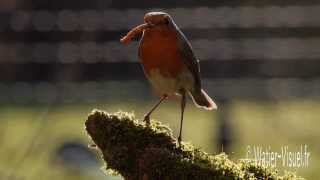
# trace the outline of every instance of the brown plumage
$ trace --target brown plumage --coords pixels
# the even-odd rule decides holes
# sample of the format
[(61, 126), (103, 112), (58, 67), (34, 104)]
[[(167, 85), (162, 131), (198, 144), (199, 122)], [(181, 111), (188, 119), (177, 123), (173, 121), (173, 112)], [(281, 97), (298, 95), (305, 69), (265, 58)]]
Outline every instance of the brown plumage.
[(138, 33), (143, 32), (139, 47), (139, 57), (146, 76), (154, 88), (162, 97), (158, 103), (147, 113), (144, 120), (149, 124), (150, 115), (158, 106), (161, 102), (169, 97), (175, 96), (177, 95), (182, 97), (181, 104), (181, 119), (180, 132), (178, 140), (180, 144), (184, 110), (186, 102), (186, 95), (189, 94), (197, 106), (209, 110), (218, 108), (213, 101), (201, 87), (200, 70), (199, 63), (193, 52), (191, 45), (170, 16), (166, 13), (160, 12), (152, 12), (146, 14), (144, 17), (145, 24), (139, 25), (128, 33), (125, 37), (121, 39), (121, 42), (127, 43)]

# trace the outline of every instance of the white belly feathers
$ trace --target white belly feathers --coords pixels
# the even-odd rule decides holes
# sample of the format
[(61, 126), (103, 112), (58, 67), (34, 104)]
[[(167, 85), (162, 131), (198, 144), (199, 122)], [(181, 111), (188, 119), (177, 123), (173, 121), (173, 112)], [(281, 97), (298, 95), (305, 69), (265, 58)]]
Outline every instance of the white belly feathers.
[(153, 87), (158, 93), (165, 94), (170, 96), (174, 95), (178, 95), (178, 93), (180, 89), (184, 89), (189, 91), (193, 90), (194, 86), (194, 79), (190, 71), (185, 68), (177, 75), (179, 76), (175, 77), (167, 77), (162, 75), (158, 69), (152, 69), (147, 76)]

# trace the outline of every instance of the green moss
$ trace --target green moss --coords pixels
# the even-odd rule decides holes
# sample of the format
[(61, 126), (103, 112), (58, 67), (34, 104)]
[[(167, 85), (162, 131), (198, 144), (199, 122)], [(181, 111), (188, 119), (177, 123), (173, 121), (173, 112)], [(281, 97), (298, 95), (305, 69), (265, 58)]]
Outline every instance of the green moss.
[(283, 176), (279, 176), (277, 170), (258, 166), (251, 162), (244, 161), (240, 161), (236, 163), (229, 160), (226, 154), (210, 155), (196, 148), (192, 145), (187, 143), (182, 143), (182, 148), (178, 147), (176, 142), (169, 127), (162, 124), (158, 121), (151, 121), (151, 126), (147, 126), (143, 123), (138, 121), (132, 113), (119, 112), (112, 114), (97, 110), (95, 110), (89, 115), (85, 124), (87, 132), (97, 146), (102, 151), (104, 161), (106, 162), (105, 170), (111, 170), (120, 174), (126, 179), (141, 179), (145, 180), (164, 179), (172, 180), (177, 179), (187, 180), (222, 179), (299, 179), (293, 174), (288, 173)]

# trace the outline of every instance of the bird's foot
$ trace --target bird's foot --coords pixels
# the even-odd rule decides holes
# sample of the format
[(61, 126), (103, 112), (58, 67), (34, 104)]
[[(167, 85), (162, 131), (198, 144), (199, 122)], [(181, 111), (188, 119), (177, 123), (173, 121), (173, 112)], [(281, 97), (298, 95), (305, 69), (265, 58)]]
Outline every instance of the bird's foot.
[(182, 139), (180, 135), (178, 138), (178, 147), (181, 148), (181, 143)]
[(150, 115), (148, 114), (144, 116), (144, 120), (143, 120), (146, 124), (148, 127), (150, 124)]

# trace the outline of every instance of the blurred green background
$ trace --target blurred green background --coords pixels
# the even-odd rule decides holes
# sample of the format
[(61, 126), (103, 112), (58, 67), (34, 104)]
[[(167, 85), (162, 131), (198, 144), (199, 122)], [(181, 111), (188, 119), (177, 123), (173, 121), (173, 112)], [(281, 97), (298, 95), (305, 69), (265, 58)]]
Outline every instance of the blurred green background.
[[(157, 101), (138, 61), (137, 51), (139, 38), (135, 38), (127, 47), (122, 44), (118, 40), (133, 27), (142, 23), (144, 13), (151, 11), (165, 11), (169, 13), (190, 41), (200, 62), (204, 88), (220, 107), (217, 111), (208, 111), (197, 109), (189, 98), (185, 115), (183, 134), (183, 140), (191, 142), (205, 151), (214, 154), (224, 151), (234, 160), (246, 158), (248, 147), (260, 146), (264, 149), (270, 147), (271, 151), (281, 153), (281, 147), (288, 146), (290, 151), (299, 151), (301, 145), (306, 145), (311, 153), (308, 166), (298, 168), (282, 167), (280, 159), (277, 164), (282, 173), (285, 170), (295, 171), (300, 175), (308, 179), (317, 179), (320, 175), (318, 170), (320, 151), (319, 142), (320, 134), (318, 129), (320, 113), (320, 23), (319, 19), (320, 1), (261, 0), (221, 1), (166, 0), (160, 1), (130, 0), (70, 0), (66, 1), (34, 0), (1, 0), (0, 5), (0, 179), (16, 180), (79, 179), (87, 180), (102, 179), (121, 179), (120, 177), (106, 176), (101, 169), (103, 165), (97, 152), (87, 147), (91, 143), (84, 130), (84, 122), (88, 114), (95, 108), (111, 112), (120, 110), (134, 112), (138, 119)], [(171, 126), (176, 136), (179, 124), (180, 114), (179, 99), (171, 99), (164, 103), (151, 117)]]
[[(152, 105), (152, 101), (143, 102), (136, 99), (126, 100), (120, 102), (115, 99), (103, 104), (99, 103), (90, 103), (52, 104), (25, 106), (5, 104), (1, 106), (1, 136), (0, 140), (2, 145), (0, 159), (1, 177), (11, 176), (20, 179), (106, 179), (99, 168), (104, 164), (93, 156), (87, 159), (82, 157), (86, 157), (88, 152), (97, 153), (93, 150), (83, 153), (79, 147), (74, 147), (74, 159), (69, 159), (58, 153), (59, 149), (69, 143), (78, 143), (84, 147), (91, 143), (84, 130), (84, 122), (87, 115), (93, 108), (97, 108), (112, 112), (120, 110), (134, 112), (137, 118), (141, 118), (146, 110)], [(302, 168), (292, 168), (279, 166), (277, 168), (294, 171), (309, 179), (316, 179), (319, 162), (318, 146), (319, 132), (317, 127), (318, 115), (317, 111), (320, 107), (319, 99), (300, 99), (286, 99), (270, 101), (263, 101), (236, 99), (229, 102), (227, 106), (221, 106), (220, 109), (228, 108), (228, 116), (232, 132), (232, 142), (228, 150), (229, 157), (234, 160), (246, 158), (247, 149), (248, 145), (254, 146), (271, 147), (272, 151), (281, 152), (281, 146), (288, 146), (293, 151), (299, 151), (300, 145), (308, 144), (308, 149), (311, 153), (311, 158), (308, 167)], [(198, 109), (189, 103), (187, 108), (185, 124), (183, 134), (183, 139), (193, 143), (204, 150), (214, 154), (222, 151), (221, 147), (217, 146), (219, 127), (218, 112), (209, 112)], [(153, 118), (160, 120), (171, 127), (176, 135), (179, 124), (179, 110), (178, 102), (168, 101), (159, 110), (154, 113)], [(78, 163), (84, 163), (81, 167)]]

